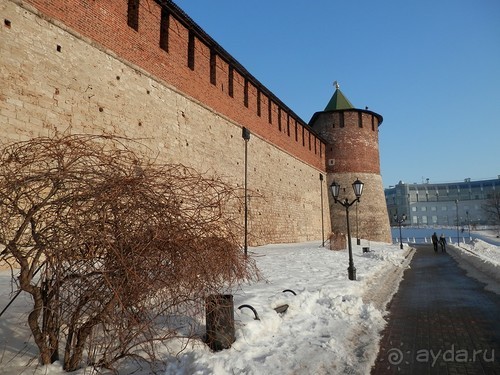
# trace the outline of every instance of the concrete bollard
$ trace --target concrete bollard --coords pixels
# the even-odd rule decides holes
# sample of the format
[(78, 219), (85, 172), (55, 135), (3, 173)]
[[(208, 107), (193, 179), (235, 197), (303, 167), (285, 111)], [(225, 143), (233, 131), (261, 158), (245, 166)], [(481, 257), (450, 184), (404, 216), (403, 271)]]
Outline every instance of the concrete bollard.
[(233, 295), (228, 295), (219, 294), (208, 296), (205, 302), (206, 314), (206, 321), (207, 343), (212, 350), (217, 351), (230, 348), (235, 339), (234, 308)]

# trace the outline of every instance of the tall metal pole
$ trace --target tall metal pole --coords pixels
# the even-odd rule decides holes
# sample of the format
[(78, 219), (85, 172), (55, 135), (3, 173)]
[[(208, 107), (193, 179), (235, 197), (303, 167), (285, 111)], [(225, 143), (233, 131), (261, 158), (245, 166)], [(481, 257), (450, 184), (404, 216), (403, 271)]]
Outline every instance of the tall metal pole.
[(324, 217), (323, 198), (323, 176), (320, 172), (319, 176), (320, 182), (321, 206), (321, 217), (322, 235), (322, 245), (323, 247), (325, 242), (324, 227)]
[(347, 199), (346, 198), (344, 206), (346, 210), (346, 221), (347, 227), (348, 243), (349, 259), (348, 276), (349, 280), (356, 280), (356, 269), (354, 266), (352, 251), (352, 247), (350, 231), (349, 214), (349, 208), (350, 206)]
[(248, 196), (247, 192), (248, 172), (248, 142), (250, 138), (250, 132), (247, 128), (243, 127), (242, 130), (242, 136), (245, 142), (245, 151), (244, 162), (245, 166), (244, 179), (244, 254), (246, 258), (248, 251)]
[(399, 227), (400, 241), (400, 249), (403, 249), (402, 236), (402, 221), (398, 218)]
[(469, 240), (471, 236), (470, 233), (470, 224), (469, 213), (470, 212), (466, 211), (467, 220), (468, 230)]
[(356, 229), (357, 245), (360, 245), (361, 243), (359, 236), (359, 230), (358, 213), (358, 202), (356, 202)]
[(248, 142), (249, 141), (245, 140), (245, 177), (244, 196), (245, 194), (244, 203), (244, 252), (245, 256), (247, 256), (248, 248), (248, 241), (247, 237), (248, 229), (248, 202), (247, 191), (248, 169), (248, 165), (247, 161), (248, 151)]

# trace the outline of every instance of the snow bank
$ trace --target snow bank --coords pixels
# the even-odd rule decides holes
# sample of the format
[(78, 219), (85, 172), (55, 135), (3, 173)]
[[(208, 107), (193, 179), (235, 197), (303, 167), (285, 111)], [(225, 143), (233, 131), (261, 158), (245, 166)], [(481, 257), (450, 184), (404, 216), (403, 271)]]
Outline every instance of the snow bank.
[[(165, 355), (166, 366), (163, 371), (166, 375), (181, 374), (217, 374), (367, 374), (376, 358), (381, 331), (384, 327), (385, 305), (397, 289), (402, 273), (410, 259), (408, 246), (403, 250), (393, 245), (370, 243), (370, 252), (362, 253), (362, 246), (353, 246), (354, 263), (357, 270), (357, 281), (349, 281), (347, 275), (348, 251), (333, 251), (322, 248), (318, 242), (301, 244), (270, 245), (250, 249), (250, 255), (254, 257), (264, 277), (262, 281), (244, 286), (234, 294), (236, 333), (236, 340), (230, 349), (215, 353), (210, 351), (202, 342), (192, 341), (179, 355)], [(30, 302), (21, 295), (4, 316), (0, 318), (0, 364), (3, 374), (62, 374), (61, 366), (57, 364), (41, 367), (36, 366), (36, 351), (26, 326), (26, 312)], [(7, 301), (10, 292), (8, 272), (0, 271), (0, 291), (3, 301)], [(151, 373), (147, 368), (138, 368), (136, 364), (125, 363), (119, 373), (140, 375)], [(258, 312), (261, 320), (254, 320), (254, 314), (248, 309), (237, 310), (241, 304), (251, 304)], [(287, 303), (289, 307), (285, 314), (277, 314), (274, 308)], [(90, 373), (90, 369), (83, 369), (73, 373), (79, 375)], [(180, 340), (171, 344), (179, 348), (183, 345)], [(296, 295), (289, 292), (283, 293), (284, 289), (292, 289)]]
[[(366, 299), (378, 278), (388, 270), (401, 267), (407, 253), (394, 246), (371, 244), (371, 252), (363, 254), (360, 246), (354, 246), (354, 262), (357, 269), (357, 281), (350, 281), (347, 277), (348, 255), (346, 251), (330, 251), (313, 244), (273, 245), (253, 249), (253, 254), (266, 280), (256, 284), (246, 286), (234, 296), (236, 307), (240, 304), (250, 304), (257, 310), (261, 320), (253, 320), (253, 314), (249, 309), (236, 310), (237, 332), (236, 341), (230, 349), (217, 353), (212, 353), (204, 348), (197, 348), (180, 356), (167, 367), (166, 374), (233, 374), (237, 373), (252, 374), (367, 374), (376, 357), (380, 332), (385, 327), (384, 311), (376, 308), (372, 302)], [(290, 306), (284, 315), (277, 314), (272, 308), (285, 303)], [(395, 286), (377, 285), (377, 289), (395, 290)], [(281, 292), (286, 289), (293, 289), (297, 295)]]
[(466, 270), (467, 274), (486, 284), (486, 289), (495, 292), (496, 294), (500, 294), (500, 251), (499, 247), (487, 243), (481, 240), (477, 239), (469, 244), (461, 244), (460, 247), (452, 246), (453, 251), (448, 251), (452, 256), (464, 270)]

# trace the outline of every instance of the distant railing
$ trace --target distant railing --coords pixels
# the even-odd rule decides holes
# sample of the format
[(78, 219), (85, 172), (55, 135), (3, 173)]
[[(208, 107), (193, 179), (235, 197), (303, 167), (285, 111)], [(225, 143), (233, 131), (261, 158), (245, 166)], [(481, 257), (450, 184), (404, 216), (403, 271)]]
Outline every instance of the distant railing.
[[(432, 244), (432, 240), (431, 237), (403, 237), (402, 240), (403, 243), (412, 244)], [(462, 235), (459, 239), (460, 244), (461, 243), (471, 243), (473, 239), (472, 237), (466, 236), (462, 237)], [(445, 238), (448, 244), (453, 244), (458, 242), (457, 237), (450, 236)], [(399, 237), (396, 237), (392, 239), (394, 244), (399, 244)]]

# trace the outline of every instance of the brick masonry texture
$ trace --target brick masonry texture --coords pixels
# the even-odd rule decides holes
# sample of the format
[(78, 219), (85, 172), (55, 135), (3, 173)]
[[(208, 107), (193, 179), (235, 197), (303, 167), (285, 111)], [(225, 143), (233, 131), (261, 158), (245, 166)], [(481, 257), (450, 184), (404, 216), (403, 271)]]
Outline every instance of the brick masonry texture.
[[(348, 198), (351, 202), (355, 197), (351, 185), (358, 177), (364, 184), (364, 190), (360, 202), (351, 207), (350, 214), (351, 234), (366, 239), (382, 242), (391, 242), (390, 226), (380, 170), (378, 134), (379, 119), (372, 111), (352, 110), (333, 111), (317, 113), (312, 127), (327, 141), (326, 154), (328, 185), (334, 180), (346, 189), (338, 198)], [(330, 201), (330, 207), (331, 227), (346, 233), (345, 209), (340, 205)]]
[[(356, 177), (362, 179), (365, 185), (362, 201), (357, 207), (356, 235), (370, 240), (390, 242), (391, 238), (381, 178), (378, 144), (379, 115), (367, 110), (350, 110), (319, 113), (311, 128), (259, 82), (213, 40), (201, 30), (178, 8), (167, 1), (163, 11), (158, 1), (140, 1), (137, 28), (128, 26), (127, 0), (101, 2), (78, 0), (52, 1), (30, 0), (0, 0), (0, 84), (0, 121), (4, 142), (58, 134), (79, 133), (119, 135), (141, 140), (140, 151), (164, 162), (181, 163), (205, 173), (220, 175), (241, 188), (244, 182), (244, 142), (241, 136), (242, 126), (251, 130), (252, 136), (248, 144), (248, 171), (250, 195), (249, 210), (249, 240), (251, 245), (269, 243), (317, 240), (332, 229), (345, 232), (345, 214), (342, 207), (332, 203), (327, 186), (334, 179), (349, 188)], [(319, 174), (328, 176), (320, 183)]]
[[(245, 91), (245, 77), (235, 70), (233, 97), (228, 96), (228, 86), (224, 78), (229, 68), (227, 62), (216, 58), (217, 85), (210, 84), (210, 50), (195, 38), (195, 71), (187, 68), (187, 29), (173, 18), (170, 22), (168, 54), (158, 47), (157, 25), (160, 21), (160, 7), (150, 1), (148, 9), (141, 1), (139, 33), (127, 26), (126, 1), (89, 2), (85, 1), (16, 1), (0, 0), (0, 124), (4, 142), (23, 140), (33, 137), (68, 133), (110, 134), (140, 139), (140, 151), (166, 162), (181, 163), (205, 173), (220, 175), (232, 183), (242, 187), (244, 182), (244, 142), (241, 135), (242, 125), (251, 129), (252, 137), (248, 144), (248, 187), (252, 191), (249, 204), (249, 240), (251, 245), (270, 243), (318, 240), (322, 234), (321, 191), (324, 203), (328, 201), (326, 183), (321, 190), (319, 174), (325, 172), (325, 144), (286, 109), (271, 101), (271, 124), (268, 120), (269, 96), (250, 85)], [(325, 203), (324, 218), (325, 234), (330, 231), (327, 202)], [(257, 115), (257, 99), (260, 95), (261, 116)], [(247, 91), (248, 109), (243, 103)]]

